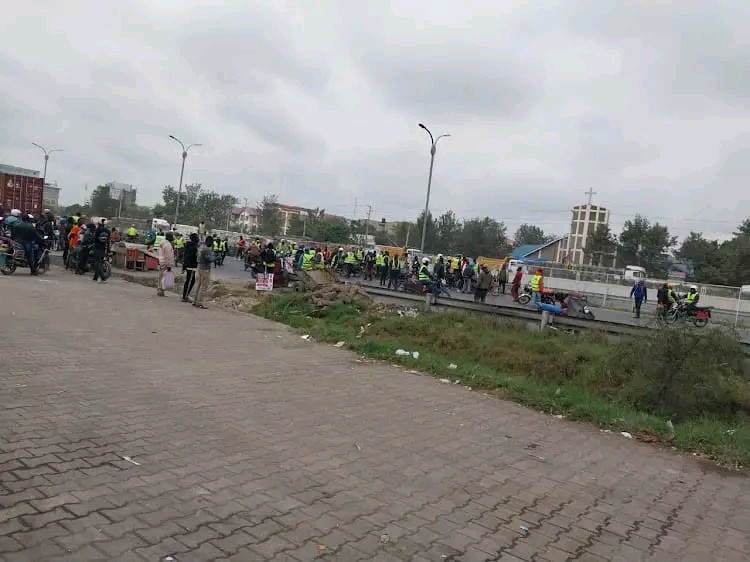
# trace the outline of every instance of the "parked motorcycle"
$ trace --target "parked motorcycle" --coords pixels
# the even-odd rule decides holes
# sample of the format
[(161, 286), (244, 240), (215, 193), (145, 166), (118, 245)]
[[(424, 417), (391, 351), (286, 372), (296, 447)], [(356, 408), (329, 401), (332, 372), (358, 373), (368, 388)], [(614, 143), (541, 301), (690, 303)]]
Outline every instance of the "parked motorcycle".
[[(79, 249), (75, 248), (70, 250), (67, 262), (64, 264), (65, 270), (76, 271), (79, 257)], [(102, 264), (102, 279), (107, 280), (111, 275), (111, 264), (114, 252), (110, 251), (105, 257)], [(88, 258), (83, 270), (83, 273), (88, 273), (93, 272), (94, 266), (94, 255), (93, 251), (89, 251)]]
[(445, 279), (441, 279), (439, 283), (435, 282), (432, 282), (428, 285), (424, 285), (416, 277), (407, 277), (399, 283), (399, 288), (405, 292), (413, 294), (425, 294), (429, 292), (438, 296), (443, 296), (447, 298), (453, 298), (448, 289)]
[[(30, 267), (23, 249), (20, 245), (13, 240), (7, 237), (0, 237), (0, 272), (4, 275), (12, 275), (18, 267)], [(38, 250), (37, 263), (37, 271), (40, 273), (46, 273), (50, 269), (49, 246), (48, 236), (44, 236), (45, 245)]]
[(711, 311), (714, 307), (701, 307), (697, 306), (691, 309), (688, 308), (684, 299), (680, 299), (668, 310), (665, 316), (665, 321), (668, 325), (672, 325), (676, 323), (680, 320), (690, 320), (696, 327), (701, 328), (707, 325), (711, 317)]

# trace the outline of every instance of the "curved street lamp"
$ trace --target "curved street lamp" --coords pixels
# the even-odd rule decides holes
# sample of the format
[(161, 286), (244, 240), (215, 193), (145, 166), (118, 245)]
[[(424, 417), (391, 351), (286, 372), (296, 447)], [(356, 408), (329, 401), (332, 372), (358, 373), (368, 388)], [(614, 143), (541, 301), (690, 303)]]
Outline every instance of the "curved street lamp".
[(442, 138), (452, 136), (449, 134), (444, 134), (440, 135), (436, 138), (434, 138), (431, 132), (423, 123), (418, 123), (419, 127), (425, 130), (429, 135), (431, 142), (431, 151), (430, 149), (431, 156), (427, 190), (426, 203), (423, 218), (423, 225), (420, 249), (420, 253), (424, 253), (428, 217), (431, 186), (436, 148), (438, 141)]
[(203, 146), (199, 143), (191, 144), (186, 147), (184, 143), (179, 139), (173, 135), (169, 134), (169, 138), (179, 143), (182, 148), (182, 161), (180, 177), (178, 190), (178, 194), (176, 204), (173, 225), (177, 223), (179, 213), (179, 209), (181, 196), (181, 192), (183, 180), (185, 164), (186, 159), (189, 149), (196, 146)]
[(42, 145), (32, 142), (31, 144), (42, 150), (44, 154), (44, 163), (43, 180), (43, 184), (46, 183), (46, 179), (47, 167), (50, 154), (56, 152), (63, 151), (63, 149), (57, 148), (48, 149)]

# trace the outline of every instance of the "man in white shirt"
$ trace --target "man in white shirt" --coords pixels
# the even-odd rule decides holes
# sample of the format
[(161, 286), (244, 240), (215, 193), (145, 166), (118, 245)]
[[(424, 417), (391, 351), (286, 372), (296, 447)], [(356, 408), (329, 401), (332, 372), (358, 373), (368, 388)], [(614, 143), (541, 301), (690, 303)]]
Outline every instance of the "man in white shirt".
[(157, 289), (157, 296), (165, 296), (164, 279), (166, 273), (171, 272), (175, 264), (175, 257), (172, 243), (173, 241), (173, 233), (170, 231), (165, 234), (165, 239), (161, 241), (158, 247), (159, 275)]

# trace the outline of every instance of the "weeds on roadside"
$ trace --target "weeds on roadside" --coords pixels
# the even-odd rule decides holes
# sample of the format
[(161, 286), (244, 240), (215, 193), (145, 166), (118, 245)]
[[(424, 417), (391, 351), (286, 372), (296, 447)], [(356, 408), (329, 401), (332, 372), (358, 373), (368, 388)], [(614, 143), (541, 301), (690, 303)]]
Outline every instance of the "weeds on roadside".
[[(704, 452), (725, 463), (750, 465), (750, 390), (746, 358), (733, 334), (711, 329), (697, 333), (681, 328), (647, 331), (639, 338), (615, 340), (595, 331), (573, 336), (561, 332), (533, 333), (514, 323), (490, 317), (442, 313), (406, 317), (390, 312), (371, 313), (364, 303), (335, 304), (319, 310), (300, 293), (268, 295), (254, 310), (255, 314), (293, 326), (323, 341), (340, 341), (361, 354), (403, 364), (459, 381), (474, 388), (484, 388), (499, 395), (542, 410), (592, 422), (604, 427), (644, 434), (688, 450)], [(396, 348), (420, 351), (419, 360), (394, 355)]]

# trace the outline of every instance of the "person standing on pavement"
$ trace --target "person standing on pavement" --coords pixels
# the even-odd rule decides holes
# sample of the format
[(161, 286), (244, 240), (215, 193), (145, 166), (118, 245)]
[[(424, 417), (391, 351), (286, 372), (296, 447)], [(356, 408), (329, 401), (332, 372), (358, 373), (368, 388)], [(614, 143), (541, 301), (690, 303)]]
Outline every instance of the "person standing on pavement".
[(509, 274), (508, 264), (504, 262), (499, 273), (498, 280), (499, 288), (501, 289), (501, 293), (505, 296), (506, 289), (506, 285), (508, 280)]
[(199, 239), (198, 234), (194, 232), (189, 235), (189, 240), (185, 243), (182, 265), (182, 271), (185, 275), (185, 282), (183, 287), (182, 302), (190, 302), (189, 296), (196, 282), (197, 259)]
[(213, 240), (211, 236), (207, 236), (203, 244), (199, 248), (197, 252), (197, 278), (196, 291), (193, 303), (194, 307), (206, 309), (202, 302), (204, 294), (208, 289), (210, 283), (211, 267), (214, 259), (213, 246)]
[(521, 266), (518, 266), (513, 279), (511, 283), (511, 295), (514, 302), (517, 302), (519, 298), (520, 289), (523, 277), (523, 270)]
[(110, 232), (106, 225), (106, 219), (102, 219), (95, 230), (94, 237), (93, 255), (94, 267), (94, 272), (93, 281), (98, 281), (105, 282), (103, 275), (103, 265), (108, 249), (110, 238)]
[(475, 291), (474, 296), (474, 301), (484, 303), (492, 282), (492, 276), (486, 265), (482, 264), (479, 269), (477, 276)]
[(401, 265), (398, 253), (394, 253), (391, 263), (389, 278), (387, 288), (391, 289), (392, 286), (394, 290), (398, 289), (399, 280), (401, 273)]
[(634, 318), (640, 318), (641, 307), (643, 303), (647, 301), (647, 289), (643, 280), (639, 280), (633, 287), (631, 290), (630, 295), (634, 300)]
[(172, 243), (173, 239), (173, 235), (171, 231), (168, 231), (161, 242), (158, 247), (159, 271), (157, 290), (157, 296), (165, 296), (164, 281), (165, 274), (172, 271), (172, 269), (175, 265), (175, 258), (174, 249)]

